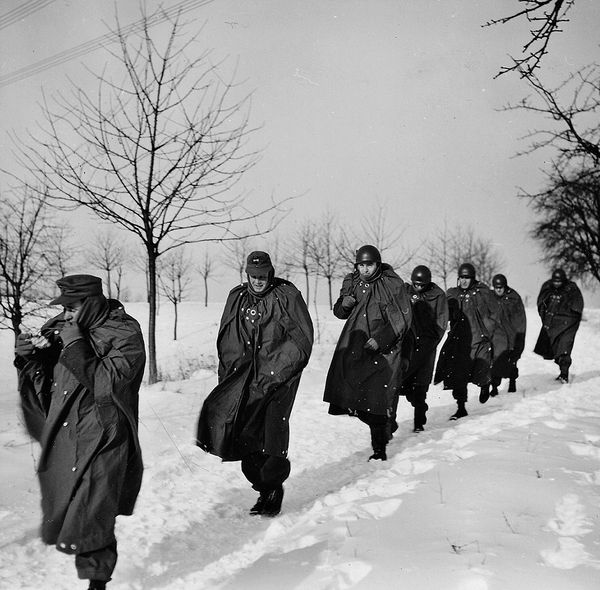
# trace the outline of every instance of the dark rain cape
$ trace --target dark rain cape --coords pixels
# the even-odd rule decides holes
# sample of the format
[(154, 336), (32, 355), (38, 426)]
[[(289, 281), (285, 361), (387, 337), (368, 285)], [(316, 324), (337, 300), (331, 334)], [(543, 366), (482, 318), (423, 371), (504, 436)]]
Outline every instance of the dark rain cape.
[[(410, 326), (412, 311), (404, 283), (389, 265), (383, 264), (380, 275), (372, 282), (362, 281), (358, 272), (348, 274), (344, 279), (339, 297), (333, 310), (336, 317), (347, 320), (338, 341), (327, 376), (324, 397), (324, 401), (330, 403), (330, 414), (346, 413), (350, 410), (358, 410), (385, 416), (393, 405), (401, 381), (402, 371), (402, 358), (401, 353), (402, 341)], [(343, 309), (342, 300), (347, 295), (353, 296), (358, 302), (351, 310)], [(376, 352), (367, 350), (363, 347), (369, 338), (374, 338), (380, 347)]]
[(492, 376), (502, 378), (514, 378), (518, 377), (517, 362), (522, 354), (525, 345), (526, 323), (526, 313), (521, 297), (513, 288), (506, 287), (504, 295), (499, 296), (492, 292), (491, 299), (496, 308), (495, 312), (496, 318), (492, 339), (493, 359)]
[(491, 341), (495, 319), (490, 289), (483, 283), (477, 281), (468, 289), (464, 290), (457, 287), (448, 289), (447, 294), (450, 318), (450, 330), (442, 347), (435, 371), (434, 381), (435, 385), (443, 381), (444, 389), (453, 389), (466, 386), (470, 382), (480, 386), (490, 383), (490, 370), (492, 358)]
[(562, 355), (570, 355), (573, 347), (575, 336), (579, 327), (584, 305), (583, 297), (575, 282), (569, 281), (557, 290), (553, 286), (550, 279), (542, 285), (537, 302), (538, 311), (543, 324), (535, 346), (534, 352), (546, 359), (556, 359)]
[(289, 282), (275, 277), (273, 287), (266, 295), (257, 297), (250, 293), (246, 284), (234, 288), (229, 294), (222, 317), (217, 340), (219, 363), (219, 383), (205, 400), (199, 418), (196, 443), (204, 450), (229, 461), (237, 460), (256, 451), (280, 457), (287, 457), (289, 438), (289, 419), (302, 372), (310, 357), (313, 340), (313, 325), (307, 308), (299, 291)]
[(30, 434), (42, 444), (38, 470), (41, 490), (43, 518), (41, 530), (42, 540), (65, 552), (78, 554), (103, 548), (115, 541), (114, 530), (115, 519), (118, 514), (131, 515), (141, 485), (143, 466), (137, 433), (138, 415), (138, 394), (145, 366), (145, 352), (142, 334), (138, 322), (126, 314), (119, 302), (102, 298), (107, 306), (101, 317), (85, 334), (85, 339), (75, 341), (63, 349), (59, 334), (65, 321), (63, 313), (48, 321), (41, 330), (50, 342), (50, 347), (38, 350), (31, 358), (16, 357), (15, 364), (19, 373), (19, 388), (25, 421)]
[(404, 355), (411, 359), (408, 368), (403, 376), (403, 385), (400, 392), (404, 396), (407, 389), (411, 389), (415, 386), (427, 388), (432, 381), (437, 346), (443, 337), (447, 328), (449, 314), (445, 291), (432, 282), (425, 291), (418, 291), (408, 282), (406, 288), (411, 302), (412, 312), (412, 320), (410, 330), (405, 340), (406, 344)]

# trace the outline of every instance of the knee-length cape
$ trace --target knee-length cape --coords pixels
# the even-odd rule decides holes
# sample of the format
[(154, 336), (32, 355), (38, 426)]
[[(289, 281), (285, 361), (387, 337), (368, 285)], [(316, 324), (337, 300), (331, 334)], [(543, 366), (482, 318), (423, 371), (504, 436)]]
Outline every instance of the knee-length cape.
[(499, 296), (492, 292), (491, 298), (496, 308), (496, 322), (493, 329), (492, 342), (493, 358), (492, 373), (493, 377), (508, 378), (514, 378), (518, 377), (517, 362), (524, 350), (526, 329), (526, 313), (521, 297), (513, 288), (506, 287), (504, 295)]
[(431, 283), (425, 291), (418, 291), (408, 282), (406, 286), (410, 298), (412, 309), (412, 318), (407, 347), (410, 360), (408, 368), (403, 376), (403, 383), (400, 394), (404, 395), (406, 390), (412, 390), (414, 386), (427, 388), (431, 382), (433, 375), (437, 347), (444, 335), (447, 328), (449, 315), (446, 294), (437, 284)]
[(581, 292), (575, 283), (570, 281), (558, 289), (553, 288), (551, 280), (547, 280), (542, 286), (537, 301), (538, 312), (542, 321), (542, 326), (533, 352), (547, 359), (556, 359), (562, 355), (570, 355), (573, 347), (575, 336), (580, 324), (584, 303)]
[(19, 372), (19, 387), (23, 412), (29, 433), (42, 444), (38, 472), (41, 490), (43, 519), (41, 529), (42, 540), (67, 553), (82, 553), (105, 547), (114, 541), (115, 518), (119, 514), (131, 514), (141, 485), (143, 466), (137, 433), (139, 388), (142, 380), (146, 357), (141, 330), (136, 320), (128, 315), (117, 301), (110, 300), (99, 322), (89, 329), (84, 339), (75, 341), (63, 349), (59, 338), (64, 319), (62, 313), (45, 324), (41, 332), (52, 342), (49, 348), (39, 350), (30, 358), (16, 357), (15, 364)]
[(470, 382), (480, 386), (490, 383), (490, 370), (492, 358), (491, 341), (495, 319), (490, 290), (485, 284), (477, 281), (468, 289), (464, 290), (457, 287), (448, 289), (447, 294), (450, 318), (450, 330), (440, 352), (435, 372), (434, 383), (439, 383), (443, 381), (444, 389), (452, 389), (465, 386)]
[[(196, 443), (204, 450), (229, 461), (237, 460), (256, 451), (280, 457), (287, 457), (289, 438), (289, 419), (302, 371), (308, 362), (311, 353), (313, 340), (313, 325), (307, 308), (299, 291), (289, 282), (275, 277), (273, 288), (263, 296), (256, 297), (249, 292), (246, 284), (235, 287), (229, 294), (222, 317), (217, 342), (219, 361), (219, 383), (205, 400), (199, 418)], [(244, 317), (250, 307), (257, 322), (252, 324)]]
[[(402, 369), (401, 347), (403, 339), (409, 328), (412, 316), (411, 307), (404, 282), (389, 265), (383, 264), (380, 275), (372, 282), (362, 281), (358, 272), (348, 274), (343, 282), (339, 298), (334, 306), (334, 313), (339, 319), (347, 319), (335, 349), (327, 377), (323, 401), (330, 403), (330, 413), (343, 413), (349, 410), (359, 410), (379, 415), (386, 415), (392, 406), (401, 381)], [(358, 302), (350, 311), (343, 308), (342, 300), (347, 295), (353, 296)], [(375, 352), (365, 349), (364, 344), (373, 337), (379, 345), (379, 350)]]

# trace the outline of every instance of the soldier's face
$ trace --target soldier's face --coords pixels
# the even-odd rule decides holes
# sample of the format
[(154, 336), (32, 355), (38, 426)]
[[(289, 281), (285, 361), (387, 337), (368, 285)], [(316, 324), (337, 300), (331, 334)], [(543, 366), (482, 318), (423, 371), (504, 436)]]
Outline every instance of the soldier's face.
[(68, 322), (76, 323), (80, 310), (83, 304), (83, 300), (79, 300), (81, 301), (74, 302), (64, 307), (64, 319)]
[(494, 287), (494, 290), (497, 296), (503, 296), (505, 292), (505, 288), (503, 287)]
[(377, 268), (377, 262), (361, 262), (357, 264), (357, 269), (362, 279), (369, 279), (375, 272)]
[(254, 275), (249, 275), (249, 280), (252, 288), (256, 293), (260, 293), (264, 291), (268, 284), (268, 275), (264, 274), (258, 274)]
[(557, 280), (552, 280), (552, 284), (555, 289), (558, 289), (562, 287), (563, 283), (563, 281), (559, 279)]
[(416, 281), (413, 281), (412, 284), (414, 288), (417, 292), (421, 292), (424, 291), (427, 286), (427, 283), (420, 282)]
[(471, 278), (467, 277), (459, 277), (458, 280), (458, 284), (461, 289), (467, 289), (471, 286), (472, 280)]

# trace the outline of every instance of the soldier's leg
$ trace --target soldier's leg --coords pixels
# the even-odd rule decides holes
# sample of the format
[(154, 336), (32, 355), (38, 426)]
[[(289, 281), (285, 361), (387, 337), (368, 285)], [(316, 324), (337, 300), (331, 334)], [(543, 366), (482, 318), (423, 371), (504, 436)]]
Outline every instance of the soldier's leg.
[(493, 375), (491, 379), (491, 384), (490, 397), (494, 397), (498, 395), (498, 387), (500, 386), (501, 382), (501, 378), (497, 376)]
[(370, 430), (373, 453), (368, 460), (387, 460), (386, 447), (389, 440), (389, 436), (388, 415), (373, 414), (360, 410), (356, 412), (359, 419), (368, 425)]
[(117, 545), (116, 540), (105, 547), (84, 553), (76, 554), (75, 559), (75, 564), (79, 578), (90, 580), (90, 588), (102, 589), (110, 579), (115, 568), (117, 560)]
[(568, 382), (569, 374), (569, 369), (572, 363), (572, 360), (570, 354), (566, 353), (559, 356), (555, 361), (559, 365), (560, 373), (556, 379), (564, 383)]
[(251, 509), (249, 513), (270, 516), (274, 516), (280, 512), (283, 495), (283, 482), (289, 477), (291, 466), (288, 458), (275, 456), (257, 452), (246, 456), (242, 460), (242, 472), (255, 489), (260, 495), (255, 505)]
[(468, 395), (467, 384), (463, 384), (465, 385), (455, 386), (452, 391), (453, 398), (457, 401), (457, 411), (448, 419), (452, 420), (456, 420), (468, 415), (466, 408), (466, 404)]
[(427, 386), (420, 385), (416, 384), (407, 396), (407, 400), (410, 402), (414, 409), (414, 424), (413, 432), (420, 432), (424, 430), (424, 426), (427, 421), (426, 413), (428, 409), (428, 406), (426, 402), (427, 390)]

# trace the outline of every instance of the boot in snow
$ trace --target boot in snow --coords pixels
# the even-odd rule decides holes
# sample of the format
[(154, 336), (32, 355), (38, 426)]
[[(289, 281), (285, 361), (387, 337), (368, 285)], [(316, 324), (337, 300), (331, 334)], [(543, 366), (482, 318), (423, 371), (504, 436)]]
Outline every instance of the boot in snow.
[(424, 431), (424, 426), (427, 422), (426, 413), (428, 409), (428, 405), (425, 403), (419, 405), (414, 408), (414, 425), (413, 432), (417, 433)]
[(456, 412), (448, 419), (452, 421), (457, 420), (468, 415), (464, 402), (457, 402), (458, 407)]
[(278, 487), (270, 491), (266, 494), (266, 498), (262, 510), (260, 514), (264, 516), (273, 517), (279, 514), (281, 510), (282, 501), (283, 499), (284, 491), (282, 486), (278, 486)]
[(491, 385), (488, 384), (481, 386), (479, 397), (479, 400), (481, 404), (485, 404), (488, 400), (490, 396), (490, 386)]
[(516, 379), (512, 378), (509, 381), (508, 391), (509, 393), (513, 393), (517, 391), (516, 384)]
[(257, 501), (253, 507), (251, 508), (249, 513), (252, 515), (261, 515), (263, 511), (265, 504), (267, 500), (268, 492), (261, 492)]
[(106, 588), (106, 582), (101, 580), (90, 580), (89, 587), (88, 585), (88, 590), (105, 590)]

